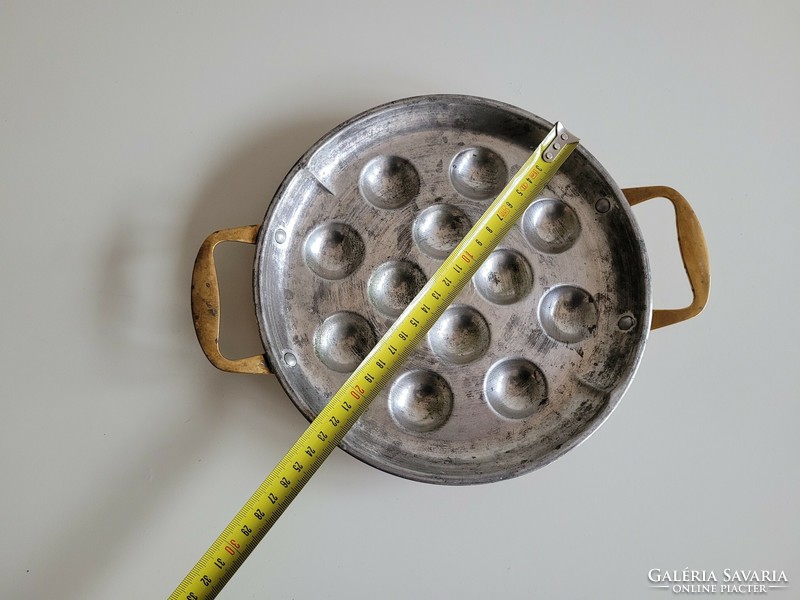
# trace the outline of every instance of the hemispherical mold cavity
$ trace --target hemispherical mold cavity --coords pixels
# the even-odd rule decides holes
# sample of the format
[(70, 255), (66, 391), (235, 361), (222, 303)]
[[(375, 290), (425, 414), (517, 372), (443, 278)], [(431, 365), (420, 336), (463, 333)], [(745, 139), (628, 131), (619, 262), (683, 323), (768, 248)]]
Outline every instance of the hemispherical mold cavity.
[(420, 179), (417, 171), (407, 159), (391, 155), (382, 155), (374, 158), (367, 163), (362, 170), (359, 179), (359, 188), (363, 197), (374, 206), (384, 209), (397, 209), (407, 204), (417, 196), (420, 188)]
[(552, 288), (543, 296), (539, 306), (539, 319), (546, 334), (554, 340), (566, 343), (575, 343), (590, 337), (596, 329), (598, 321), (598, 309), (592, 296), (585, 290), (579, 287), (571, 285), (563, 285)]
[(527, 209), (522, 218), (522, 228), (526, 238), (533, 248), (541, 252), (552, 254), (563, 252), (574, 244), (580, 233), (581, 229), (580, 222), (574, 210), (566, 203), (559, 199), (553, 198), (543, 198), (536, 201)]
[(501, 305), (507, 305), (518, 301), (527, 295), (532, 288), (533, 278), (532, 270), (527, 260), (518, 252), (508, 249), (501, 249), (493, 252), (486, 260), (473, 278), (476, 289), (484, 298), (493, 303)]
[(470, 220), (463, 211), (449, 204), (436, 204), (425, 209), (417, 216), (412, 229), (413, 238), (421, 252), (431, 258), (438, 259), (443, 259), (447, 257), (469, 231), (472, 225)]
[(376, 343), (375, 335), (366, 319), (355, 313), (343, 311), (330, 316), (317, 328), (314, 338), (314, 348), (315, 352), (324, 365), (334, 371), (342, 373), (352, 372), (359, 365)]
[(417, 294), (424, 286), (427, 280), (426, 276), (417, 265), (407, 261), (389, 261), (378, 266), (372, 274), (368, 282), (367, 289), (369, 299), (378, 312), (389, 317), (398, 317)]
[(531, 416), (547, 404), (548, 392), (545, 376), (539, 368), (530, 361), (520, 358), (509, 358), (494, 364), (487, 373), (484, 379), (484, 396), (491, 408), (501, 416), (512, 419), (523, 419)]
[(475, 308), (465, 305), (455, 305), (448, 308), (435, 324), (428, 334), (428, 343), (435, 354), (444, 361), (452, 364), (461, 365), (469, 363), (481, 357), (489, 347), (490, 337), (489, 327), (485, 319)]
[(433, 431), (443, 426), (450, 416), (453, 405), (453, 392), (445, 379), (436, 373), (426, 370), (414, 370), (405, 373), (398, 378), (391, 387), (389, 394), (389, 411), (394, 420), (405, 430), (415, 433), (424, 433)]
[(451, 182), (456, 191), (467, 198), (475, 200), (482, 200), (494, 198), (506, 185), (508, 178), (507, 168), (502, 158), (496, 153), (488, 148), (479, 146), (468, 148), (458, 153), (451, 162), (450, 169), (450, 176)]
[(306, 238), (303, 255), (307, 266), (317, 275), (325, 279), (332, 280), (342, 279), (352, 273), (362, 262), (365, 252), (365, 246), (363, 240), (353, 228), (346, 224), (338, 222), (330, 222), (321, 225), (314, 229)]

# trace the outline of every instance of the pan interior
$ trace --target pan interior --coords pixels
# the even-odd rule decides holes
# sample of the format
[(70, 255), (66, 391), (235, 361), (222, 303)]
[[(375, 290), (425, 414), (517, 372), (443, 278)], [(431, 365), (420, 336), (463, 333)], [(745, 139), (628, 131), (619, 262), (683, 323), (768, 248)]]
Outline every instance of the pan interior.
[[(650, 323), (650, 283), (644, 247), (629, 208), (615, 182), (586, 150), (580, 146), (418, 347), (345, 438), (342, 447), (356, 457), (382, 470), (420, 481), (451, 484), (483, 483), (512, 477), (544, 465), (588, 437), (612, 411), (631, 379), (640, 360)], [(273, 367), (291, 399), (309, 419), (320, 410), (436, 269), (550, 129), (551, 124), (513, 107), (485, 99), (462, 96), (427, 96), (398, 101), (363, 113), (332, 131), (306, 153), (284, 180), (270, 206), (261, 231), (255, 265), (255, 294), (261, 334)]]

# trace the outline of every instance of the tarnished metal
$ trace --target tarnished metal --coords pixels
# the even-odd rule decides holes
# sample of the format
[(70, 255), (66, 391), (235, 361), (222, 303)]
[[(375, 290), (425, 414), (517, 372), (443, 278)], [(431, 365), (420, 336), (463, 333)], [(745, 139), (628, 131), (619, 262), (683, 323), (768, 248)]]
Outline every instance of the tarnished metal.
[[(377, 467), (405, 477), (439, 483), (466, 484), (506, 478), (545, 464), (586, 438), (611, 412), (631, 378), (639, 360), (650, 325), (650, 285), (644, 247), (623, 194), (594, 158), (580, 146), (525, 216), (407, 362), (394, 385), (382, 393), (344, 440), (345, 450)], [(308, 418), (315, 414), (392, 322), (401, 302), (409, 300), (532, 151), (552, 126), (538, 117), (493, 101), (461, 96), (432, 96), (399, 101), (362, 114), (326, 136), (303, 157), (284, 180), (271, 205), (260, 236), (255, 269), (256, 302), (262, 337), (271, 356), (294, 355), (294, 367), (274, 359), (274, 370), (293, 400)], [(414, 417), (407, 408), (409, 395), (417, 395), (430, 410)], [(637, 325), (623, 332), (617, 323), (623, 315), (632, 315)], [(608, 198), (611, 209), (601, 215), (594, 206), (599, 197)], [(285, 231), (286, 241), (277, 244), (275, 231)]]
[[(380, 394), (341, 444), (346, 451), (372, 465), (400, 476), (433, 483), (466, 484), (502, 480), (541, 467), (586, 439), (613, 410), (636, 371), (651, 324), (650, 278), (645, 249), (624, 193), (581, 145), (503, 241), (401, 369), (394, 383)], [(506, 104), (468, 96), (429, 96), (396, 101), (359, 115), (326, 135), (301, 158), (278, 189), (258, 236), (254, 280), (259, 327), (271, 365), (293, 402), (309, 419), (320, 410), (485, 209), (552, 126), (544, 120)], [(696, 297), (692, 307), (653, 318), (663, 325), (697, 313), (707, 297), (708, 261), (697, 220), (667, 187), (651, 189), (676, 203), (683, 256)], [(208, 339), (203, 347), (216, 366), (231, 366), (210, 355)], [(634, 191), (630, 204), (644, 200), (647, 192)]]

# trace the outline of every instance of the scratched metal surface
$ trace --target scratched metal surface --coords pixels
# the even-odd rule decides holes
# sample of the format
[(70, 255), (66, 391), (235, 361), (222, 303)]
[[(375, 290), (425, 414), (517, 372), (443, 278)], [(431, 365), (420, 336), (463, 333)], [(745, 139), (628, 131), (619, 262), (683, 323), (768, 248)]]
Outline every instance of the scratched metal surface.
[[(348, 453), (380, 469), (409, 479), (444, 484), (473, 484), (505, 479), (539, 468), (583, 441), (608, 417), (624, 393), (641, 358), (650, 324), (650, 281), (645, 250), (631, 211), (615, 182), (585, 149), (580, 146), (398, 373), (396, 380), (383, 390), (341, 445)], [(476, 97), (439, 95), (410, 98), (374, 108), (339, 126), (314, 145), (287, 175), (268, 209), (257, 247), (254, 277), (258, 321), (269, 359), (288, 395), (308, 419), (318, 412), (366, 354), (552, 126), (544, 120), (508, 105)]]

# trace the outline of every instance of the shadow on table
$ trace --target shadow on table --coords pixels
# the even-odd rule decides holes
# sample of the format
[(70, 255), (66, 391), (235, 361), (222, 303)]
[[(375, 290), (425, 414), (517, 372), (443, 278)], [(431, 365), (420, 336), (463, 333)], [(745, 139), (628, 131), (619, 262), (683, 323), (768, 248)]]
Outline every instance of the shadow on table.
[[(87, 597), (97, 584), (97, 575), (120, 569), (116, 562), (124, 560), (126, 550), (142, 528), (156, 527), (154, 516), (198, 466), (198, 439), (205, 452), (213, 452), (222, 420), (236, 418), (246, 404), (258, 403), (267, 414), (265, 421), (240, 423), (247, 435), (264, 437), (270, 448), (297, 433), (285, 423), (303, 421), (273, 377), (238, 376), (217, 371), (205, 360), (194, 336), (189, 305), (189, 282), (195, 254), (208, 233), (226, 227), (260, 223), (276, 188), (293, 164), (316, 140), (359, 108), (272, 123), (255, 134), (223, 163), (201, 191), (182, 232), (179, 256), (175, 256), (175, 238), (166, 239), (164, 222), (155, 215), (156, 233), (144, 222), (141, 208), (133, 215), (140, 223), (124, 222), (108, 241), (98, 284), (103, 289), (97, 310), (98, 348), (105, 353), (120, 387), (134, 386), (168, 403), (170, 378), (178, 390), (186, 381), (186, 395), (195, 399), (190, 419), (172, 416), (149, 425), (133, 448), (128, 440), (104, 447), (110, 457), (124, 457), (97, 475), (95, 489), (86, 489), (84, 503), (62, 506), (61, 530), (53, 531), (42, 551), (30, 561), (40, 576), (21, 583), (27, 597), (45, 597), (58, 577), (68, 578), (69, 597)], [(252, 298), (253, 247), (227, 244), (216, 254), (222, 292), (222, 350), (233, 357), (261, 352)], [(151, 276), (154, 269), (140, 269), (142, 260), (156, 261), (162, 271), (170, 264), (162, 290), (157, 282), (136, 280), (142, 272)], [(89, 539), (91, 550), (76, 551)], [(174, 572), (175, 585), (186, 573)], [(264, 397), (286, 400), (268, 404)], [(197, 558), (206, 549), (197, 547)], [(132, 419), (142, 415), (132, 410)]]

